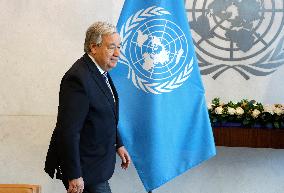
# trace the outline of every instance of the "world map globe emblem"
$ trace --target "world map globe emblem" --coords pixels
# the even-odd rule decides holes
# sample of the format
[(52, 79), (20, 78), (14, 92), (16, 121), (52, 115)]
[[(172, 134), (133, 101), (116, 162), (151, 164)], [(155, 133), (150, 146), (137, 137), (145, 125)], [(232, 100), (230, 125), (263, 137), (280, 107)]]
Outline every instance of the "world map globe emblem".
[(120, 63), (127, 65), (129, 69), (128, 77), (137, 88), (145, 92), (155, 94), (160, 94), (168, 92), (171, 92), (182, 85), (189, 77), (193, 69), (193, 63), (194, 59), (193, 54), (189, 54), (189, 49), (187, 37), (180, 26), (171, 20), (170, 17), (171, 13), (161, 7), (153, 6), (138, 11), (129, 17), (125, 23), (122, 26), (119, 33), (122, 39), (122, 43), (120, 59)]
[(215, 73), (213, 77), (214, 79), (229, 69), (233, 69), (239, 72), (244, 78), (249, 79), (249, 75), (265, 76), (273, 72), (272, 66), (265, 65), (265, 68), (261, 68), (259, 64), (257, 67), (256, 61), (264, 63), (274, 62), (271, 57), (263, 61), (264, 57), (271, 52), (280, 52), (280, 50), (275, 50), (283, 32), (284, 20), (284, 2), (275, 0), (222, 0), (213, 0), (203, 1), (193, 0), (191, 1), (185, 1), (186, 10), (188, 13), (188, 18), (192, 31), (194, 43), (196, 47), (196, 52), (200, 65), (202, 74), (208, 74)]
[(135, 70), (145, 78), (150, 79), (156, 80), (167, 79), (179, 72), (181, 70), (185, 63), (187, 55), (187, 40), (182, 30), (174, 23), (170, 21), (161, 19), (154, 19), (145, 22), (138, 27), (136, 31), (130, 38), (131, 43), (129, 45), (128, 52), (130, 55), (131, 64)]

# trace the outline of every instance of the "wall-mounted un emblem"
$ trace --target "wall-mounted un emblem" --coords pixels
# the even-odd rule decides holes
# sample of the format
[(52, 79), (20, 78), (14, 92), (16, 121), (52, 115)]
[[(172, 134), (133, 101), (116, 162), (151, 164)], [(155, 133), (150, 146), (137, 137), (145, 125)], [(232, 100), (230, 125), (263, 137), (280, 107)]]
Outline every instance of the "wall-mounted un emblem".
[(122, 27), (120, 31), (120, 35), (122, 38), (121, 58), (120, 62), (128, 65), (129, 69), (128, 77), (138, 89), (154, 94), (161, 94), (165, 92), (170, 92), (182, 85), (189, 77), (192, 70), (193, 57), (188, 55), (188, 42), (186, 36), (181, 28), (175, 23), (163, 16), (164, 15), (171, 15), (171, 13), (160, 7), (153, 6), (139, 11), (129, 17), (127, 21)]
[(283, 34), (284, 16), (284, 0), (208, 0), (204, 1), (198, 0), (185, 1), (185, 2), (194, 42), (201, 72), (203, 75), (212, 74), (213, 80), (230, 69), (237, 70), (245, 79), (249, 79), (251, 75), (260, 76), (266, 76), (276, 71), (278, 67), (284, 64), (284, 53), (283, 48), (284, 38)]

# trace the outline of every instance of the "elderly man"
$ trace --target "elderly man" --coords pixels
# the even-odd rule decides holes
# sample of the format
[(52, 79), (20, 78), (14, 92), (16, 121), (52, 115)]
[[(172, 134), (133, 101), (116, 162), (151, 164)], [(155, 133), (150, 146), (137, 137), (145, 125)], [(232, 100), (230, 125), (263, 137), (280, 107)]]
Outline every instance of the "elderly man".
[(96, 22), (88, 28), (85, 39), (84, 48), (85, 54), (73, 64), (73, 65), (66, 73), (62, 79), (60, 87), (58, 114), (56, 127), (53, 133), (47, 156), (45, 167), (45, 171), (52, 177), (57, 169), (57, 175), (63, 182), (69, 193), (111, 193), (108, 181), (114, 172), (116, 151), (122, 160), (122, 169), (127, 169), (130, 163), (130, 157), (123, 145), (117, 129), (119, 99), (115, 88), (108, 71), (115, 67), (120, 53), (120, 38), (113, 25), (103, 22)]

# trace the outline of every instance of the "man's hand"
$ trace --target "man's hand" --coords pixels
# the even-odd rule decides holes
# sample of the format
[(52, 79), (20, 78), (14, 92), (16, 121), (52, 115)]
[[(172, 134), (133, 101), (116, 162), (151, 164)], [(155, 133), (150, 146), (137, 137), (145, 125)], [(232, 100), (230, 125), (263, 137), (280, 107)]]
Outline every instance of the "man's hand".
[(71, 180), (69, 180), (69, 187), (67, 193), (82, 193), (84, 188), (84, 182), (82, 177), (79, 178)]
[(118, 147), (117, 152), (120, 157), (122, 161), (121, 166), (123, 169), (127, 169), (129, 166), (131, 162), (130, 156), (129, 155), (127, 151), (124, 147), (125, 146), (123, 146), (119, 148)]

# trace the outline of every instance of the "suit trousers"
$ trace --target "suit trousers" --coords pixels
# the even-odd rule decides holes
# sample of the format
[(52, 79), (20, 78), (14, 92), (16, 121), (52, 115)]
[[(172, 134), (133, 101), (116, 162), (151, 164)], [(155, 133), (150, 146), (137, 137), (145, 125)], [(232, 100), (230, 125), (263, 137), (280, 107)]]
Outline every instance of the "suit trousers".
[[(108, 181), (107, 181), (94, 185), (88, 185), (84, 187), (84, 189), (83, 193), (112, 193), (109, 185)], [(65, 185), (66, 190), (68, 190), (68, 183), (67, 181), (63, 181), (64, 187)]]

